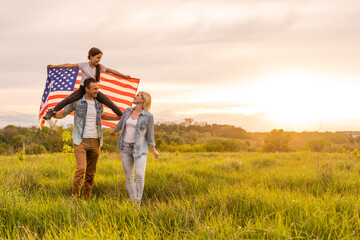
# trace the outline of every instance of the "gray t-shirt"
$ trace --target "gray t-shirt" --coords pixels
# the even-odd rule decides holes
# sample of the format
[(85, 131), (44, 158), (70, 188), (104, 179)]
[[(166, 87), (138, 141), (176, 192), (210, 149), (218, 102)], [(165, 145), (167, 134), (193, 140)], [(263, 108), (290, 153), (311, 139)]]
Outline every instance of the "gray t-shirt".
[[(96, 67), (92, 68), (90, 67), (89, 62), (80, 62), (82, 63), (78, 63), (80, 69), (82, 73), (80, 85), (84, 85), (84, 81), (89, 78), (94, 78), (95, 80), (96, 71)], [(99, 63), (100, 69), (100, 73), (101, 73), (105, 72), (107, 68), (104, 65), (100, 64)]]
[(86, 98), (87, 105), (87, 109), (86, 116), (85, 125), (83, 133), (83, 138), (99, 138), (96, 121), (96, 114), (95, 101), (93, 100), (87, 100)]

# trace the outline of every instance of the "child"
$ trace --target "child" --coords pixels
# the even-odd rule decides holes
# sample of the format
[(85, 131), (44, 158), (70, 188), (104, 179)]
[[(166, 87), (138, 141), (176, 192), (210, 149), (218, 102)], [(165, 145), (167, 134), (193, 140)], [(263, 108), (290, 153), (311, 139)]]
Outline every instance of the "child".
[[(89, 61), (76, 64), (47, 65), (48, 68), (76, 68), (80, 69), (82, 73), (80, 85), (80, 88), (56, 105), (53, 109), (49, 109), (43, 117), (44, 120), (49, 120), (53, 117), (55, 113), (63, 108), (67, 105), (82, 98), (85, 93), (84, 83), (85, 79), (90, 78), (95, 78), (99, 83), (100, 73), (107, 72), (123, 78), (132, 78), (128, 75), (125, 75), (113, 69), (107, 68), (103, 65), (99, 64), (102, 57), (103, 53), (100, 49), (94, 47), (89, 50), (88, 57)], [(122, 113), (118, 107), (105, 95), (100, 92), (98, 92), (96, 99), (101, 103), (109, 107), (114, 113), (120, 117)]]

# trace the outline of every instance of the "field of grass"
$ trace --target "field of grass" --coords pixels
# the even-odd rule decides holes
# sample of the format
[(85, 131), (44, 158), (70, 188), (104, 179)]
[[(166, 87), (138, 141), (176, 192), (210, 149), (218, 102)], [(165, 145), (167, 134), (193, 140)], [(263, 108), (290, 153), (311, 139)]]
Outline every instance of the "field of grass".
[(142, 207), (140, 211), (129, 203), (119, 154), (102, 154), (98, 164), (97, 173), (95, 177), (94, 196), (90, 201), (70, 199), (72, 181), (76, 163), (62, 154), (50, 154), (27, 156), (22, 162), (16, 157), (0, 156), (0, 239), (192, 239), (360, 239), (360, 160), (351, 158), (349, 154), (335, 154), (299, 152), (294, 153), (163, 153), (158, 161), (150, 154), (148, 158)]

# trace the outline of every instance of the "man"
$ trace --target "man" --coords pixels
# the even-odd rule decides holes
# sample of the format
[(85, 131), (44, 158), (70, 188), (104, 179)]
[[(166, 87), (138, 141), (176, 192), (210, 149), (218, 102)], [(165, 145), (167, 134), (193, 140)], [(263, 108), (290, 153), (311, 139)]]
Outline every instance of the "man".
[(63, 118), (74, 110), (74, 124), (72, 136), (74, 145), (74, 152), (76, 163), (76, 170), (72, 187), (72, 195), (75, 197), (80, 197), (82, 188), (84, 175), (85, 175), (85, 179), (83, 189), (83, 195), (84, 199), (88, 199), (91, 197), (94, 180), (94, 176), (96, 171), (96, 167), (102, 144), (102, 130), (101, 119), (106, 120), (118, 120), (122, 117), (116, 116), (114, 117), (104, 114), (103, 109), (103, 105), (95, 99), (99, 91), (99, 87), (97, 82), (94, 78), (89, 78), (84, 81), (85, 95), (79, 100), (66, 106), (63, 110), (56, 112), (54, 117), (59, 119)]

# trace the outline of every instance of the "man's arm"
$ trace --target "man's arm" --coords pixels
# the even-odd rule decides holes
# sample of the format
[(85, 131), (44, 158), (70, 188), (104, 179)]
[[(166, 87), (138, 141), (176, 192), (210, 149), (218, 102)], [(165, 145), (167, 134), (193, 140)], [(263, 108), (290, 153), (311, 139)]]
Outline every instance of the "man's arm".
[(76, 102), (72, 102), (74, 103), (71, 103), (65, 106), (64, 109), (56, 112), (53, 113), (55, 113), (54, 117), (58, 119), (62, 119), (63, 118), (69, 114), (73, 111), (74, 111)]
[(63, 118), (68, 114), (65, 114), (63, 110), (59, 110), (61, 111), (56, 112), (54, 116), (53, 117), (57, 119), (62, 119)]

